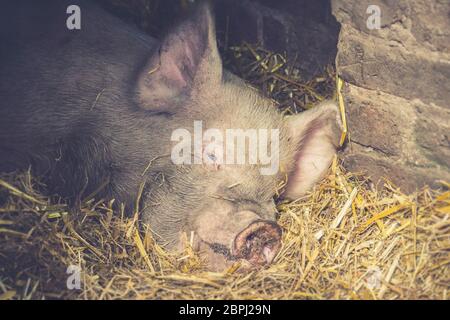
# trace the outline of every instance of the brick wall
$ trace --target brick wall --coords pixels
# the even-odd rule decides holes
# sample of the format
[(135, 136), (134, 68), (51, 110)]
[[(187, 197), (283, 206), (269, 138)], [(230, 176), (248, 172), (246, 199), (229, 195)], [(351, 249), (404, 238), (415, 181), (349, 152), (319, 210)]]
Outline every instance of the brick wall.
[[(350, 142), (343, 156), (345, 166), (355, 171), (365, 171), (376, 181), (383, 176), (388, 177), (406, 191), (411, 191), (425, 184), (436, 186), (439, 180), (450, 180), (450, 2), (446, 0), (332, 0), (332, 11), (341, 25), (336, 62), (338, 74), (347, 82), (344, 91), (349, 122)], [(366, 12), (368, 5), (379, 5), (381, 16), (380, 29), (369, 29), (366, 23), (369, 16)]]

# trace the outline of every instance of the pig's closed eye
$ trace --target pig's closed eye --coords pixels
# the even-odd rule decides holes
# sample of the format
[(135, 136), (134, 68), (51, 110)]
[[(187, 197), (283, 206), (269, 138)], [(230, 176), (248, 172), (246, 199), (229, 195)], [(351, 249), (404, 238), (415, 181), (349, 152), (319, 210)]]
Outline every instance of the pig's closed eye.
[(217, 160), (217, 159), (216, 155), (212, 153), (208, 153), (207, 155), (210, 160), (214, 162), (218, 161)]
[(216, 171), (221, 169), (222, 159), (220, 151), (216, 150), (214, 150), (210, 152), (205, 152), (204, 157), (204, 166), (209, 169)]

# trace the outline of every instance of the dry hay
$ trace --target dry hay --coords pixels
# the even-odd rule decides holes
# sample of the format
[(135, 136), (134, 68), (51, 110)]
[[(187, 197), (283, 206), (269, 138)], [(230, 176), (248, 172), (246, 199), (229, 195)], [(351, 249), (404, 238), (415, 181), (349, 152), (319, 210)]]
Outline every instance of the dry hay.
[[(132, 213), (114, 208), (113, 202), (102, 199), (85, 200), (77, 212), (70, 212), (65, 204), (43, 196), (36, 191), (39, 186), (29, 172), (2, 176), (0, 182), (0, 197), (6, 200), (0, 204), (0, 299), (80, 298), (85, 299), (369, 299), (447, 299), (449, 286), (450, 240), (450, 184), (443, 182), (441, 192), (427, 188), (407, 196), (387, 181), (382, 185), (374, 186), (362, 176), (343, 171), (335, 158), (328, 177), (306, 196), (293, 202), (279, 204), (280, 215), (278, 220), (283, 229), (283, 246), (273, 264), (262, 270), (240, 274), (238, 264), (223, 273), (207, 272), (203, 261), (190, 248), (188, 238), (185, 252), (178, 254), (167, 253), (154, 242), (148, 228), (137, 224), (137, 212)], [(331, 68), (326, 69), (325, 75), (304, 83), (294, 69), (286, 64), (281, 55), (275, 55), (260, 48), (245, 45), (233, 50), (233, 59), (248, 59), (240, 75), (250, 80), (281, 103), (281, 108), (289, 112), (308, 108), (309, 104), (331, 95), (334, 78)], [(71, 264), (81, 267), (81, 290), (68, 290), (66, 284), (68, 276), (66, 270)]]
[(233, 46), (223, 50), (224, 62), (225, 66), (234, 73), (244, 79), (261, 90), (264, 94), (277, 102), (281, 110), (288, 113), (297, 113), (310, 108), (322, 100), (332, 98), (334, 93), (335, 75), (334, 69), (331, 64), (326, 67), (322, 75), (317, 76), (312, 79), (304, 79), (298, 68), (296, 68), (296, 57), (289, 61), (285, 54), (271, 52), (258, 45), (252, 45), (244, 42), (241, 46)]

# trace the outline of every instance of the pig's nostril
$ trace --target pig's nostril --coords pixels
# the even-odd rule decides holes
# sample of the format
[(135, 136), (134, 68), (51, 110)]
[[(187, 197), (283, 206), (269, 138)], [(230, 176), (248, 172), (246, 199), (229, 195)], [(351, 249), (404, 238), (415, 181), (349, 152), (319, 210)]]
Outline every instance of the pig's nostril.
[(237, 235), (235, 239), (233, 247), (233, 255), (237, 258), (242, 258), (247, 260), (254, 265), (262, 265), (271, 263), (281, 246), (281, 229), (276, 223), (269, 221), (255, 221)]

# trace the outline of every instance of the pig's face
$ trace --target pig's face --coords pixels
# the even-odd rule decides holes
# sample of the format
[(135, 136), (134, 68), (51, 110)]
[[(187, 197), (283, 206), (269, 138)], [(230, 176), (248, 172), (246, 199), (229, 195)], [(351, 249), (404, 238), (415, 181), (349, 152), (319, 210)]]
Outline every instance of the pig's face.
[[(201, 7), (191, 19), (183, 23), (162, 42), (160, 50), (152, 57), (137, 82), (138, 102), (141, 107), (150, 111), (170, 114), (166, 125), (175, 131), (180, 128), (191, 132), (191, 144), (187, 150), (189, 162), (177, 163), (172, 156), (164, 170), (169, 173), (158, 186), (152, 188), (146, 195), (146, 209), (144, 221), (149, 223), (157, 239), (171, 248), (178, 248), (181, 234), (193, 235), (194, 246), (207, 255), (211, 270), (220, 270), (241, 258), (255, 267), (271, 263), (281, 247), (281, 229), (276, 223), (276, 210), (274, 199), (281, 181), (287, 180), (287, 184), (281, 192), (285, 198), (296, 198), (308, 190), (326, 171), (336, 150), (338, 129), (337, 110), (333, 103), (326, 103), (300, 115), (283, 118), (272, 101), (263, 97), (256, 91), (237, 78), (223, 71), (216, 44), (213, 22), (208, 7)], [(244, 136), (244, 161), (240, 162), (234, 157), (226, 158), (230, 151), (228, 129), (257, 133), (254, 139)], [(176, 133), (176, 139), (167, 138), (168, 152), (172, 152), (181, 141)], [(201, 140), (196, 140), (195, 121), (201, 121)], [(237, 143), (230, 148), (237, 154), (240, 150)], [(258, 145), (251, 150), (252, 143)]]
[[(190, 116), (190, 120), (202, 119), (204, 125), (203, 132), (213, 129), (218, 131), (224, 139), (221, 144), (205, 135), (201, 149), (203, 157), (202, 165), (190, 166), (190, 173), (179, 179), (200, 177), (193, 183), (203, 188), (198, 194), (203, 198), (196, 202), (188, 221), (186, 233), (195, 232), (194, 245), (207, 254), (211, 270), (219, 270), (238, 259), (245, 259), (253, 265), (262, 265), (272, 262), (281, 245), (281, 230), (275, 222), (276, 210), (274, 199), (278, 184), (284, 177), (279, 162), (287, 160), (276, 146), (287, 144), (287, 134), (282, 118), (273, 102), (263, 97), (256, 91), (250, 88), (239, 80), (227, 75), (220, 84), (203, 92), (199, 98), (194, 100), (196, 104), (193, 109), (207, 110), (212, 107), (223, 113), (200, 112)], [(229, 151), (227, 135), (230, 129), (242, 130), (241, 133), (255, 133), (253, 142), (247, 137), (244, 151), (245, 157), (244, 163), (226, 162), (226, 156)], [(251, 142), (267, 146), (266, 155), (271, 157), (271, 161), (264, 161), (258, 157), (254, 164), (250, 164), (250, 157), (258, 154), (259, 149), (251, 150), (250, 146)], [(259, 130), (267, 130), (267, 137), (258, 136)], [(236, 156), (239, 150), (236, 141), (236, 146), (231, 146)], [(278, 130), (278, 134), (271, 136), (273, 130)]]

